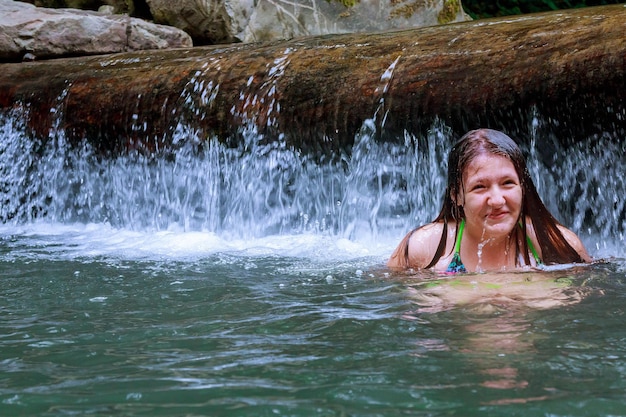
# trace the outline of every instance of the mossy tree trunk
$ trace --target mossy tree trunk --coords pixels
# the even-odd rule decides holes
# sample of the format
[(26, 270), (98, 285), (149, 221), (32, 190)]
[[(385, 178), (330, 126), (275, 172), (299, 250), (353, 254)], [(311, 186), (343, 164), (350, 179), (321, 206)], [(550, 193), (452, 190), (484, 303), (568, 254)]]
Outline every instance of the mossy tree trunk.
[(282, 136), (289, 144), (307, 151), (331, 153), (347, 149), (366, 119), (375, 119), (381, 138), (392, 140), (406, 131), (417, 133), (429, 128), (435, 118), (460, 131), (481, 125), (505, 129), (526, 122), (529, 109), (535, 109), (549, 120), (562, 119), (553, 125), (558, 134), (572, 138), (611, 125), (624, 125), (624, 96), (626, 7), (619, 5), (547, 13), (374, 34), (356, 34), (305, 38), (269, 44), (254, 44), (131, 53), (18, 64), (0, 64), (0, 111), (14, 109), (23, 114), (26, 124), (37, 136), (46, 138), (53, 127), (60, 127), (70, 141), (90, 140), (100, 151), (113, 153), (136, 148), (148, 151), (170, 146), (175, 131), (183, 126), (202, 139), (214, 135), (223, 140), (236, 140), (242, 126), (252, 126), (271, 140)]

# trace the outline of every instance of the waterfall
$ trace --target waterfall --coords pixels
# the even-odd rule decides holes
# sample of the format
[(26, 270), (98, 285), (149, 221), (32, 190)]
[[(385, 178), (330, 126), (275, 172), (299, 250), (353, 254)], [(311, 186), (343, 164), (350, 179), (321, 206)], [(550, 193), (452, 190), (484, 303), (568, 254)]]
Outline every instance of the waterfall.
[[(265, 142), (252, 126), (241, 130), (244, 140), (236, 147), (230, 147), (214, 138), (202, 142), (194, 138), (191, 127), (180, 127), (175, 134), (176, 149), (154, 155), (132, 152), (108, 158), (96, 154), (87, 141), (77, 147), (66, 142), (63, 131), (55, 130), (53, 136), (40, 141), (27, 138), (17, 116), (1, 118), (0, 164), (3, 178), (1, 219), (5, 222), (24, 223), (43, 218), (53, 222), (109, 223), (114, 227), (135, 230), (161, 230), (208, 231), (236, 237), (260, 237), (271, 234), (287, 234), (307, 232), (324, 233), (349, 237), (364, 233), (375, 234), (381, 229), (404, 227), (408, 216), (416, 222), (424, 222), (433, 215), (444, 176), (445, 130), (434, 129), (431, 137), (419, 141), (407, 134), (401, 144), (375, 143), (372, 123), (366, 124), (358, 135), (353, 152), (333, 161), (320, 161), (289, 148), (279, 141)], [(415, 192), (421, 188), (433, 191), (421, 196)], [(429, 148), (428, 153), (422, 151), (421, 146)], [(436, 167), (437, 175), (433, 175), (432, 166)]]
[[(206, 231), (228, 238), (257, 238), (265, 236), (308, 233), (325, 234), (351, 239), (399, 236), (411, 228), (429, 221), (437, 214), (445, 185), (446, 155), (455, 136), (450, 128), (439, 122), (433, 124), (427, 135), (418, 137), (408, 132), (392, 141), (378, 139), (374, 118), (365, 122), (355, 138), (351, 152), (330, 160), (299, 152), (280, 141), (268, 141), (251, 125), (240, 130), (241, 141), (235, 146), (213, 138), (203, 140), (197, 136), (193, 124), (179, 124), (172, 140), (175, 147), (148, 155), (134, 151), (107, 157), (95, 152), (89, 143), (69, 144), (61, 128), (53, 128), (48, 138), (31, 138), (26, 132), (20, 110), (0, 117), (0, 171), (2, 178), (0, 219), (5, 223), (22, 224), (41, 220), (57, 223), (104, 223), (116, 228), (140, 231)], [(513, 137), (521, 136), (521, 146), (528, 156), (528, 165), (540, 193), (557, 218), (584, 236), (593, 236), (596, 246), (608, 241), (622, 241), (626, 223), (626, 182), (623, 175), (626, 158), (625, 142), (617, 130), (566, 146), (543, 130), (541, 115), (533, 114), (531, 126), (524, 129), (532, 133), (509, 132)], [(62, 105), (51, 112), (62, 113)]]

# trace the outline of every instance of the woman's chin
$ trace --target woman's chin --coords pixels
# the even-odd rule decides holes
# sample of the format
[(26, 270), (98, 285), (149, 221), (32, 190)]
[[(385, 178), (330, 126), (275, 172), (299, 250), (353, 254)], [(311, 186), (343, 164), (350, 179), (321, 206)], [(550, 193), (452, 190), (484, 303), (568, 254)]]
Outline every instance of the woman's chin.
[(495, 239), (499, 239), (508, 237), (512, 231), (514, 227), (514, 222), (513, 224), (505, 223), (499, 223), (491, 225), (486, 224), (484, 229), (484, 233), (483, 235), (485, 240)]

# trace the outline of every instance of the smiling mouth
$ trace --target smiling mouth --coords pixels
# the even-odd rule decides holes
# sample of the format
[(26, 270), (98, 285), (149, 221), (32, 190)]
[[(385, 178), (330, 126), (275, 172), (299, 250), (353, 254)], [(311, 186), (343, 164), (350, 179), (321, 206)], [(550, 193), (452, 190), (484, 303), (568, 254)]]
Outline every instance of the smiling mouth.
[(487, 218), (492, 219), (499, 219), (506, 216), (509, 213), (507, 212), (502, 211), (500, 212), (493, 212), (488, 214), (487, 217)]

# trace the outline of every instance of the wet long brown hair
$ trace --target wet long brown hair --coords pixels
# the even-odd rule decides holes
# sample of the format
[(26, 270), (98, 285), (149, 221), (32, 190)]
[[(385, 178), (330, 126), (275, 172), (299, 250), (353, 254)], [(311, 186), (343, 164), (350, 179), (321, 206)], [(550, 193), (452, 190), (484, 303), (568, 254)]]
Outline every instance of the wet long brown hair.
[[(441, 211), (432, 223), (442, 222), (443, 226), (441, 238), (434, 256), (426, 268), (432, 268), (443, 255), (446, 247), (448, 234), (448, 224), (453, 221), (457, 224), (465, 217), (462, 205), (456, 204), (463, 188), (463, 174), (471, 161), (479, 155), (489, 154), (507, 157), (512, 163), (519, 178), (522, 191), (522, 203), (520, 220), (530, 218), (542, 253), (542, 261), (546, 264), (555, 264), (584, 262), (580, 255), (567, 241), (559, 229), (560, 224), (544, 205), (529, 174), (524, 156), (516, 143), (508, 136), (502, 132), (490, 129), (478, 129), (466, 133), (451, 149), (448, 159), (448, 179)], [(527, 239), (526, 221), (520, 221), (520, 228), (514, 228), (516, 247), (516, 262), (518, 262), (521, 254), (526, 265), (531, 265)], [(408, 242), (415, 229), (406, 235), (392, 256), (400, 258), (400, 264), (405, 267), (409, 266)]]

